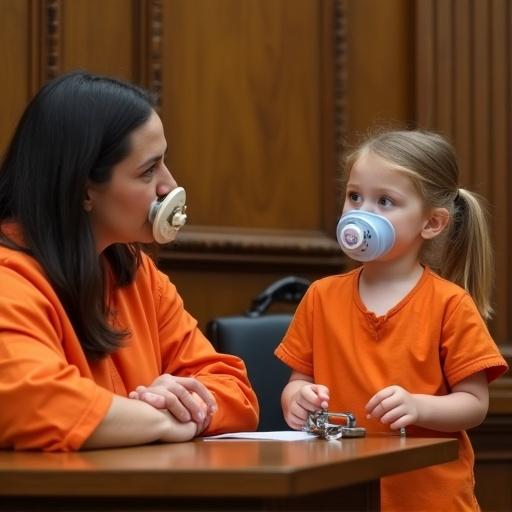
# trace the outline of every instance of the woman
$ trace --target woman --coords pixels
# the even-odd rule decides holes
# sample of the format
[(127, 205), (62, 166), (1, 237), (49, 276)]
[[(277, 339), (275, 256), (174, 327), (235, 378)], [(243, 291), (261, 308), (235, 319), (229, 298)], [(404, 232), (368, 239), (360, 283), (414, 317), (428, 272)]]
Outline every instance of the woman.
[(0, 410), (10, 412), (0, 415), (0, 447), (13, 449), (70, 450), (136, 445), (157, 441), (165, 442), (186, 441), (199, 434), (255, 429), (259, 408), (241, 360), (216, 352), (198, 329), (196, 321), (184, 310), (182, 301), (170, 281), (140, 249), (139, 244), (154, 242), (150, 207), (178, 187), (164, 162), (167, 147), (162, 125), (148, 92), (121, 81), (75, 71), (47, 83), (29, 104), (16, 130), (0, 170)]

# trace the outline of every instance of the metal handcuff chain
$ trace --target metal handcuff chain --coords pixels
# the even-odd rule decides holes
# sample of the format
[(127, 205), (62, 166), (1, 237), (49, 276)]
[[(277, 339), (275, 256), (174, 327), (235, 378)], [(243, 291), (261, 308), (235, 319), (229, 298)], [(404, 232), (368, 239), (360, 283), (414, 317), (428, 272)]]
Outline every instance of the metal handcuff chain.
[[(355, 416), (351, 413), (332, 413), (322, 410), (310, 414), (303, 428), (304, 431), (317, 435), (321, 438), (327, 440), (336, 440), (343, 438), (366, 437), (366, 429), (362, 427), (357, 427)], [(331, 417), (344, 418), (346, 421), (346, 425), (341, 425), (329, 422)]]

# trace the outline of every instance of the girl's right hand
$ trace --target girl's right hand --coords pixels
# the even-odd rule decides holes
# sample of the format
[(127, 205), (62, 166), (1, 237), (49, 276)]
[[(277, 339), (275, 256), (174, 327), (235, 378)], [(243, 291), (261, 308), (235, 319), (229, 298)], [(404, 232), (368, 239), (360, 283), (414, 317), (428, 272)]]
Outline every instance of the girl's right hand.
[(309, 414), (321, 410), (327, 410), (329, 405), (329, 390), (326, 386), (297, 380), (292, 380), (287, 386), (298, 388), (291, 396), (284, 414), (285, 420), (290, 427), (296, 430), (301, 430), (306, 423)]

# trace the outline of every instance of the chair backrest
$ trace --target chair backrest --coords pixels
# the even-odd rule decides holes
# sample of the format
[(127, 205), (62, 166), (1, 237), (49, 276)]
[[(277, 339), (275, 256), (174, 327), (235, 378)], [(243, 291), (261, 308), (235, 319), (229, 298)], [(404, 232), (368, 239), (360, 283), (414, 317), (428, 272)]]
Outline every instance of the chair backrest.
[(207, 332), (212, 343), (219, 352), (233, 354), (243, 359), (246, 365), (249, 378), (259, 401), (260, 411), (259, 431), (289, 430), (284, 420), (281, 409), (280, 400), (281, 393), (290, 376), (290, 369), (274, 356), (273, 352), (283, 337), (290, 322), (291, 315), (282, 315), (269, 315), (253, 318), (238, 316), (218, 318), (210, 323)]
[(274, 351), (286, 332), (292, 318), (292, 314), (263, 314), (271, 303), (278, 301), (298, 303), (309, 285), (309, 281), (291, 276), (272, 284), (252, 301), (252, 307), (244, 315), (216, 318), (207, 325), (207, 335), (216, 349), (220, 352), (236, 355), (245, 361), (250, 381), (260, 403), (260, 414), (259, 431), (290, 430), (283, 418), (280, 400), (281, 393), (290, 376), (291, 370), (274, 356)]

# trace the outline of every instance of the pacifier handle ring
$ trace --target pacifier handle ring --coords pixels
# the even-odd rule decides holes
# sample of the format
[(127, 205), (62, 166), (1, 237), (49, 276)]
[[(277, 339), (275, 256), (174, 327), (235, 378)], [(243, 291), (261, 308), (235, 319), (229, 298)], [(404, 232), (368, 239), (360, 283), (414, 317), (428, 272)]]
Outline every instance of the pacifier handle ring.
[(148, 217), (153, 226), (153, 237), (157, 243), (163, 244), (172, 242), (175, 238), (178, 231), (186, 222), (186, 195), (185, 190), (181, 187), (177, 187), (161, 200), (152, 204)]
[[(364, 242), (364, 233), (362, 229), (354, 222), (350, 222), (343, 227), (340, 232), (340, 240), (344, 247), (348, 250), (355, 250), (359, 248)], [(349, 229), (352, 233), (351, 235), (356, 239), (356, 242), (350, 245), (347, 242), (345, 238)]]

